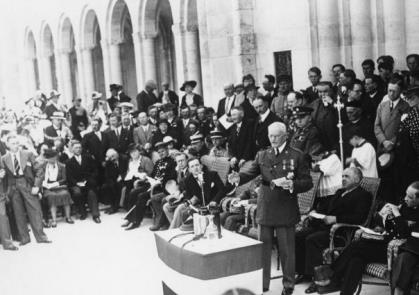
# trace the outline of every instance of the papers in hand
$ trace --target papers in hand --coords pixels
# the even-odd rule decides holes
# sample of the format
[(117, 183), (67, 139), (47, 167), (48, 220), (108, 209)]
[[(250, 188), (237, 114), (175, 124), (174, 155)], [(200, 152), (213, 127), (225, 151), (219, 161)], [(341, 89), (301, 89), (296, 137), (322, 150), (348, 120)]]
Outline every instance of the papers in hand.
[(77, 184), (77, 186), (81, 187), (85, 187), (87, 182), (88, 181), (83, 181), (75, 183)]
[(360, 225), (360, 229), (361, 229), (366, 233), (368, 234), (381, 236), (385, 234), (385, 232), (379, 233), (381, 232), (377, 232), (371, 229), (361, 226)]
[(155, 186), (161, 183), (160, 181), (153, 178), (147, 176), (147, 181), (150, 183), (151, 187)]
[(323, 219), (327, 216), (323, 214), (321, 214), (313, 211), (309, 213), (308, 216), (318, 219)]
[(419, 238), (419, 232), (413, 232), (412, 231), (411, 236), (415, 238)]
[(222, 126), (227, 130), (233, 125), (233, 123), (228, 121), (227, 118), (228, 118), (226, 114), (225, 114), (218, 119)]

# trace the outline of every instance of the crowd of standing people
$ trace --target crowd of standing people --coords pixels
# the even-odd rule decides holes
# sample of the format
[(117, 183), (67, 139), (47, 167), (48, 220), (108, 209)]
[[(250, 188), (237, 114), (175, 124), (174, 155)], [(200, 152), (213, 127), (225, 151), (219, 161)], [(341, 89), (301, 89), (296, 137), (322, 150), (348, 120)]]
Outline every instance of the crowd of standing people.
[[(40, 92), (25, 102), (25, 109), (21, 113), (5, 110), (1, 113), (0, 170), (0, 237), (5, 250), (18, 250), (12, 240), (19, 241), (21, 246), (30, 242), (28, 220), (37, 243), (50, 243), (42, 228), (57, 227), (61, 208), (65, 223), (74, 224), (73, 216), (85, 221), (89, 212), (94, 223), (101, 223), (99, 203), (108, 205), (105, 214), (126, 211), (124, 229), (131, 230), (138, 228), (151, 207), (154, 218), (153, 231), (181, 227), (189, 213), (189, 206), (217, 205), (236, 186), (262, 175), (257, 201), (257, 219), (260, 229), (259, 237), (264, 243), (264, 289), (269, 290), (271, 250), (275, 231), (284, 275), (284, 294), (291, 294), (298, 281), (312, 280), (314, 267), (322, 263), (321, 249), (327, 247), (330, 226), (338, 222), (361, 224), (368, 214), (372, 199), (359, 185), (363, 177), (381, 178), (378, 200), (383, 207), (380, 212), (386, 226), (387, 216), (403, 217), (393, 230), (407, 233), (419, 220), (419, 55), (413, 54), (406, 57), (407, 71), (395, 71), (392, 56), (380, 56), (376, 62), (367, 58), (362, 64), (363, 77), (357, 77), (354, 71), (341, 64), (333, 65), (334, 81), (323, 81), (321, 69), (313, 67), (308, 70), (309, 87), (298, 91), (293, 89), (291, 75), (264, 75), (261, 89), (252, 75), (245, 75), (239, 83), (226, 83), (223, 89), (225, 96), (218, 100), (217, 109), (212, 109), (200, 94), (194, 92), (197, 81), (185, 81), (179, 89), (185, 94), (181, 97), (164, 82), (159, 89), (155, 81), (147, 81), (143, 90), (133, 99), (124, 93), (122, 85), (111, 84), (109, 99), (94, 91), (86, 108), (80, 98), (74, 98), (70, 109), (61, 103), (59, 91), (53, 90), (46, 95)], [(319, 171), (323, 174), (316, 200), (315, 212), (325, 214), (323, 219), (296, 233), (295, 226), (300, 219), (296, 194), (309, 190), (313, 186), (309, 170)], [(365, 264), (365, 256), (352, 254), (362, 260), (352, 264), (351, 255), (346, 254), (336, 263), (336, 281), (345, 295), (355, 293), (356, 280), (344, 273), (349, 262), (352, 273)], [(226, 181), (202, 165), (202, 156), (225, 158), (230, 162), (231, 173)], [(349, 248), (355, 253), (372, 246), (356, 245)], [(313, 282), (306, 292), (311, 293), (318, 290)], [(404, 281), (399, 287), (403, 290), (407, 287)], [(409, 221), (409, 229), (404, 226)]]

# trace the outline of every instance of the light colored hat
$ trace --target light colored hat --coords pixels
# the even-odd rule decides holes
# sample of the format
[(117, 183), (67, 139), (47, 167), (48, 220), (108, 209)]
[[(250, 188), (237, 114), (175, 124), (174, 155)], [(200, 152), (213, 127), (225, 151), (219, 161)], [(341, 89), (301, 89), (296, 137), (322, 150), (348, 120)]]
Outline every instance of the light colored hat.
[(96, 91), (92, 92), (92, 98), (93, 100), (98, 99), (100, 99), (102, 97), (102, 93), (100, 93)]
[(195, 134), (191, 136), (190, 135), (191, 144), (201, 141), (205, 140), (204, 139), (204, 136), (202, 134), (198, 133), (199, 134)]
[(56, 119), (65, 120), (65, 116), (63, 112), (57, 111), (55, 112), (53, 112), (52, 116), (49, 118), (53, 119)]
[(62, 94), (56, 90), (51, 90), (50, 93), (50, 95), (48, 99), (51, 99), (53, 97), (59, 96)]
[(123, 102), (119, 104), (119, 107), (124, 108), (122, 107), (133, 109), (134, 107), (135, 106), (131, 103), (127, 102)]
[(166, 144), (174, 142), (174, 139), (170, 136), (165, 136), (163, 139), (163, 143), (167, 143)]

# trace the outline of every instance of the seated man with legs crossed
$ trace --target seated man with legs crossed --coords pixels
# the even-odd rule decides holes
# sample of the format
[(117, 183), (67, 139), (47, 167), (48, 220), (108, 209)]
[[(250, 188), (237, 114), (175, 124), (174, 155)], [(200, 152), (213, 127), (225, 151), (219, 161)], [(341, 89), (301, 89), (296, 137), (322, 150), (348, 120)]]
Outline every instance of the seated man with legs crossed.
[[(361, 224), (366, 220), (371, 206), (372, 199), (372, 195), (359, 186), (363, 176), (361, 171), (357, 168), (345, 168), (342, 177), (342, 189), (338, 190), (330, 200), (318, 209), (310, 212), (309, 216), (310, 220), (308, 226), (296, 234), (296, 271), (299, 275), (298, 281), (312, 278), (315, 267), (322, 264), (322, 252), (328, 246), (329, 242), (330, 229), (333, 224), (338, 223)], [(317, 291), (316, 284), (312, 282), (305, 293), (313, 293)]]

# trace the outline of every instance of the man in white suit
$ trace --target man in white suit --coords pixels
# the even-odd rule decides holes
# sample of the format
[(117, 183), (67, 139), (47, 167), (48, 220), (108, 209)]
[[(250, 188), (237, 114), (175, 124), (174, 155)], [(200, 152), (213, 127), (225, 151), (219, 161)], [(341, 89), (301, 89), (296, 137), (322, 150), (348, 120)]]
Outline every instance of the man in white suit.
[(133, 137), (135, 144), (138, 144), (147, 149), (146, 144), (150, 144), (153, 133), (156, 129), (154, 125), (153, 127), (149, 122), (147, 114), (144, 112), (142, 112), (138, 114), (138, 118), (139, 126), (134, 129), (133, 133)]

